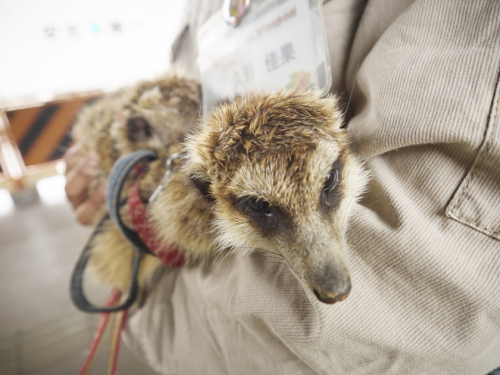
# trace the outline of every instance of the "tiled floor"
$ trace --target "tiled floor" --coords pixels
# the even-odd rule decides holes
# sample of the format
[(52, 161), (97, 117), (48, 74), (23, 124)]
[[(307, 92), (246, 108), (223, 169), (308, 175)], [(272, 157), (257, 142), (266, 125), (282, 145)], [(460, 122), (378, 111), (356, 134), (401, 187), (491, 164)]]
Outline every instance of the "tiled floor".
[[(13, 374), (18, 375), (37, 374), (42, 375), (77, 374), (93, 335), (98, 316), (78, 312), (71, 303), (69, 295), (69, 278), (80, 251), (91, 230), (78, 225), (69, 206), (62, 198), (63, 193), (60, 183), (53, 186), (52, 192), (60, 195), (59, 199), (47, 199), (29, 206), (15, 209), (11, 213), (0, 216), (0, 375)], [(135, 358), (123, 344), (118, 369), (118, 374), (155, 374), (148, 367)], [(107, 344), (103, 343), (91, 374), (105, 374), (107, 370)]]

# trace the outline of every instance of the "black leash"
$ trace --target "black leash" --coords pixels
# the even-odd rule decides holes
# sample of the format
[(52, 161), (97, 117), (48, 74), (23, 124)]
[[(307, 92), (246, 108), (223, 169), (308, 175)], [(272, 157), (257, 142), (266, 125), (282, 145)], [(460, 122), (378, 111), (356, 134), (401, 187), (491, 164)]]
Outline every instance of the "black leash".
[[(71, 298), (76, 307), (82, 311), (91, 313), (114, 312), (124, 310), (128, 308), (134, 303), (137, 298), (138, 292), (138, 274), (141, 260), (144, 254), (152, 254), (136, 232), (126, 226), (123, 222), (120, 215), (120, 208), (124, 205), (120, 201), (121, 193), (126, 180), (129, 174), (132, 170), (140, 161), (145, 160), (152, 161), (157, 159), (156, 154), (148, 150), (140, 150), (122, 157), (116, 162), (109, 177), (106, 201), (109, 213), (101, 220), (85, 245), (73, 271), (70, 284), (70, 292)], [(89, 259), (91, 255), (92, 243), (94, 237), (100, 233), (103, 227), (110, 219), (120, 230), (127, 240), (131, 242), (134, 246), (134, 250), (132, 258), (131, 275), (130, 286), (126, 300), (120, 305), (109, 307), (100, 307), (93, 304), (87, 299), (83, 289), (83, 275)]]

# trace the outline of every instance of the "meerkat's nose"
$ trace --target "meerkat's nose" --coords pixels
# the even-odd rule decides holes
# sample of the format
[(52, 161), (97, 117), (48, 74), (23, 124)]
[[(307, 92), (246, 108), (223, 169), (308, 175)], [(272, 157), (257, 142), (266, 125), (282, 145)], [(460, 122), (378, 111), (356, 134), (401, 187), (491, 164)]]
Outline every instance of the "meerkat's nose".
[(327, 304), (333, 304), (340, 301), (344, 301), (348, 296), (350, 292), (351, 285), (349, 281), (344, 291), (333, 293), (323, 293), (323, 294), (317, 289), (313, 289), (313, 291), (315, 295), (318, 299), (320, 301)]
[(323, 268), (319, 274), (315, 278), (314, 286), (311, 287), (318, 300), (324, 303), (331, 304), (345, 300), (348, 296), (351, 289), (351, 285), (349, 273), (345, 267), (332, 266), (330, 265)]

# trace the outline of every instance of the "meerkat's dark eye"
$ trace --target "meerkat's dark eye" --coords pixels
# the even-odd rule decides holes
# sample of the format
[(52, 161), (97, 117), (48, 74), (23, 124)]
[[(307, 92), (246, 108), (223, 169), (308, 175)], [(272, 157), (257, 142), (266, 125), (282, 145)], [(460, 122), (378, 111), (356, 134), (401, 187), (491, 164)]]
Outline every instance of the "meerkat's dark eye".
[(135, 142), (146, 141), (152, 136), (153, 130), (152, 126), (150, 125), (148, 121), (141, 117), (133, 117), (127, 120), (127, 137), (130, 141)]
[(265, 201), (254, 197), (244, 197), (240, 198), (236, 198), (234, 201), (235, 208), (239, 210), (246, 216), (247, 216), (251, 223), (255, 226), (265, 235), (270, 235), (278, 229), (278, 228), (291, 230), (292, 226), (292, 222), (288, 214), (285, 212), (277, 205), (272, 205)]
[(247, 202), (248, 208), (249, 208), (257, 213), (262, 214), (266, 216), (271, 216), (272, 214), (270, 210), (269, 205), (267, 202), (254, 198), (249, 198)]
[(338, 204), (340, 198), (340, 194), (339, 189), (335, 189), (338, 185), (339, 177), (340, 173), (338, 168), (333, 168), (326, 177), (326, 180), (323, 187), (320, 200), (322, 207), (328, 211)]
[(336, 185), (338, 181), (339, 176), (339, 172), (338, 169), (332, 169), (327, 176), (326, 179), (323, 190), (326, 194), (327, 193), (333, 189)]
[(248, 197), (241, 202), (243, 211), (260, 229), (265, 234), (271, 233), (278, 225), (277, 217), (273, 212), (278, 210), (272, 207), (266, 202), (262, 200), (252, 197)]

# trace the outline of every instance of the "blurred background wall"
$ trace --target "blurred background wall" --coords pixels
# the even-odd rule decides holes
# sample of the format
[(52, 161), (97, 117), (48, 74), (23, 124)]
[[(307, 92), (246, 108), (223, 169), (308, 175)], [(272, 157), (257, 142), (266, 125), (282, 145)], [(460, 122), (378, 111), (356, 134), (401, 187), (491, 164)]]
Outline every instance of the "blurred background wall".
[(28, 97), (34, 97), (43, 101), (50, 100), (56, 94), (65, 94), (99, 89), (109, 91), (144, 78), (151, 78), (165, 71), (169, 63), (169, 48), (179, 27), (184, 1), (180, 0), (39, 0), (0, 0), (0, 100)]

